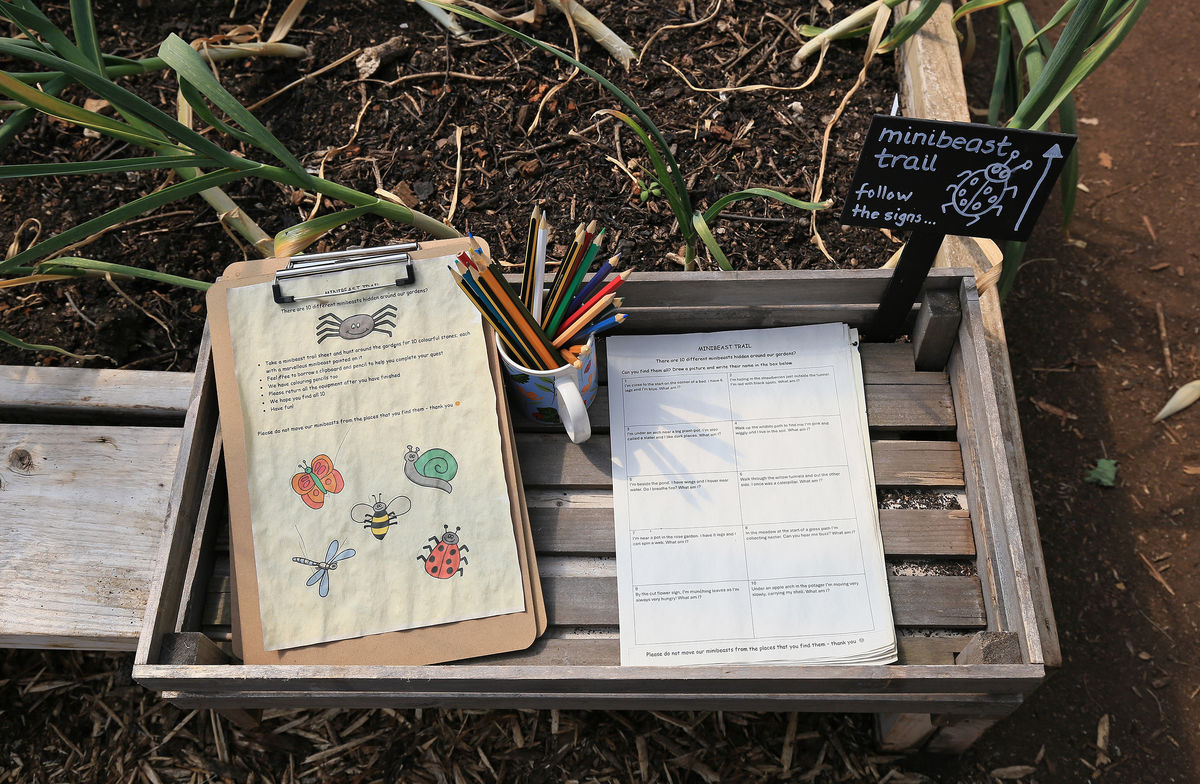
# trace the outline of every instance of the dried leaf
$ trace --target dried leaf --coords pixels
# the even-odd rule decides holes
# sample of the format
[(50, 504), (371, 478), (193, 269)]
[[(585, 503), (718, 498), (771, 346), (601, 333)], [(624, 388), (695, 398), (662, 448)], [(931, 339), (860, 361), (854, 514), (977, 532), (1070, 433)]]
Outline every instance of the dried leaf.
[(1109, 153), (1101, 151), (1098, 155), (1098, 159), (1099, 165), (1107, 169), (1113, 169), (1113, 158)]
[(1098, 722), (1096, 740), (1097, 753), (1096, 762), (1097, 767), (1110, 763), (1111, 761), (1107, 753), (1110, 730), (1110, 718), (1109, 714), (1104, 714)]
[(1032, 774), (1036, 772), (1036, 768), (1028, 765), (1015, 765), (994, 769), (989, 774), (994, 778), (1002, 780), (1016, 780)]
[(1172, 396), (1156, 416), (1152, 422), (1158, 422), (1188, 407), (1200, 399), (1200, 379), (1196, 379), (1180, 387)]

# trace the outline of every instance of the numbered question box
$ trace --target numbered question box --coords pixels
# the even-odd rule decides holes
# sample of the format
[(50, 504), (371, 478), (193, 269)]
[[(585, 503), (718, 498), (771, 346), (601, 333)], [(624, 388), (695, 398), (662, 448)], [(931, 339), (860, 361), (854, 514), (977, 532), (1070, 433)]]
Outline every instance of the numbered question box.
[(730, 403), (726, 374), (680, 374), (667, 377), (654, 377), (626, 379), (622, 383), (622, 401), (626, 426), (649, 425), (730, 420)]
[(668, 526), (675, 528), (696, 528), (736, 524), (740, 522), (737, 474), (730, 472), (724, 474), (655, 476), (630, 479), (627, 484), (626, 496), (629, 507), (638, 511), (635, 520), (650, 529)]
[(759, 372), (731, 373), (729, 379), (729, 405), (733, 419), (748, 419), (769, 411), (772, 417), (799, 417), (832, 416), (839, 412), (838, 392), (832, 367), (816, 367), (779, 372)]
[(704, 580), (720, 581), (748, 579), (746, 557), (743, 551), (740, 526), (730, 527), (683, 528), (657, 528), (631, 532), (631, 573), (634, 584)]
[(625, 430), (625, 464), (626, 476), (693, 474), (731, 471), (736, 469), (732, 435), (732, 423), (725, 421), (651, 426), (628, 426)]
[(863, 573), (864, 567), (861, 544), (854, 519), (802, 523), (783, 523), (747, 525), (744, 533), (747, 560), (754, 565), (755, 576), (767, 579), (797, 577), (812, 577), (833, 574)]
[(841, 418), (836, 416), (736, 421), (733, 425), (734, 444), (737, 463), (739, 470), (762, 470), (772, 468), (801, 468), (825, 465), (842, 465), (847, 463), (846, 452), (841, 429)]
[(792, 470), (745, 471), (740, 474), (739, 485), (743, 524), (796, 522), (851, 518), (855, 516), (850, 477), (844, 465), (835, 467)]
[(760, 637), (783, 637), (843, 634), (872, 631), (874, 627), (866, 585), (861, 574), (834, 578), (767, 580), (756, 580), (751, 587), (751, 603), (755, 617), (755, 632)]
[(750, 596), (746, 583), (695, 583), (670, 585), (634, 586), (634, 642), (638, 645), (672, 642), (678, 643), (750, 638), (752, 634), (750, 618)]

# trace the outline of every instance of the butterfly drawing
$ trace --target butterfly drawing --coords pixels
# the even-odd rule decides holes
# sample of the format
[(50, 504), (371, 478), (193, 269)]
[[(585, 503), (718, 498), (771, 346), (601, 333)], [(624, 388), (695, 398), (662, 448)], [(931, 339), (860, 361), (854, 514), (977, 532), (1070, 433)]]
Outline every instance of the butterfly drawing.
[(339, 541), (335, 539), (330, 542), (324, 562), (318, 562), (302, 557), (293, 557), (292, 561), (303, 565), (313, 567), (315, 571), (306, 582), (307, 587), (319, 582), (318, 592), (321, 597), (326, 597), (329, 592), (329, 572), (337, 568), (337, 562), (354, 556), (356, 551), (350, 548), (338, 553)]
[(292, 477), (291, 484), (294, 491), (299, 494), (306, 505), (313, 509), (320, 509), (323, 505), (326, 493), (339, 493), (344, 488), (344, 481), (340, 472), (335, 468), (331, 459), (327, 455), (321, 454), (313, 458), (311, 465), (301, 462), (301, 471)]

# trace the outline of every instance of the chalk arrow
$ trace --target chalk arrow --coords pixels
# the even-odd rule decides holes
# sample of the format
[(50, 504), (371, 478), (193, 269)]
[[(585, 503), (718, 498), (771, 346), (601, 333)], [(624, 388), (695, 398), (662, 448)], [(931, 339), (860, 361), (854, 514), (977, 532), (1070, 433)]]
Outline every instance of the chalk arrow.
[(1045, 166), (1022, 211), (1014, 227), (1014, 231), (1018, 231), (1021, 224), (1032, 202), (1038, 193), (1042, 184), (1046, 178), (1054, 160), (1064, 158), (1059, 146), (1056, 142), (1042, 156), (1045, 160)]

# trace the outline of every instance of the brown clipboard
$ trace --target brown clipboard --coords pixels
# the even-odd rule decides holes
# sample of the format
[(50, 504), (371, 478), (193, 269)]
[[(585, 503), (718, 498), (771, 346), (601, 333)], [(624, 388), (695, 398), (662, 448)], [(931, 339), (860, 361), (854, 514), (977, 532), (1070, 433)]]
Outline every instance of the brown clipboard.
[[(526, 649), (546, 630), (548, 622), (534, 551), (533, 539), (515, 445), (510, 413), (505, 400), (501, 370), (490, 327), (483, 325), (501, 438), (501, 449), (525, 604), (525, 611), (279, 650), (264, 650), (251, 521), (244, 420), (233, 363), (233, 343), (228, 318), (227, 291), (232, 288), (273, 282), (276, 273), (289, 265), (287, 257), (234, 263), (207, 294), (214, 369), (222, 427), (229, 500), (233, 650), (246, 664), (424, 665)], [(412, 261), (448, 256), (470, 248), (466, 239), (425, 242), (408, 254)]]

